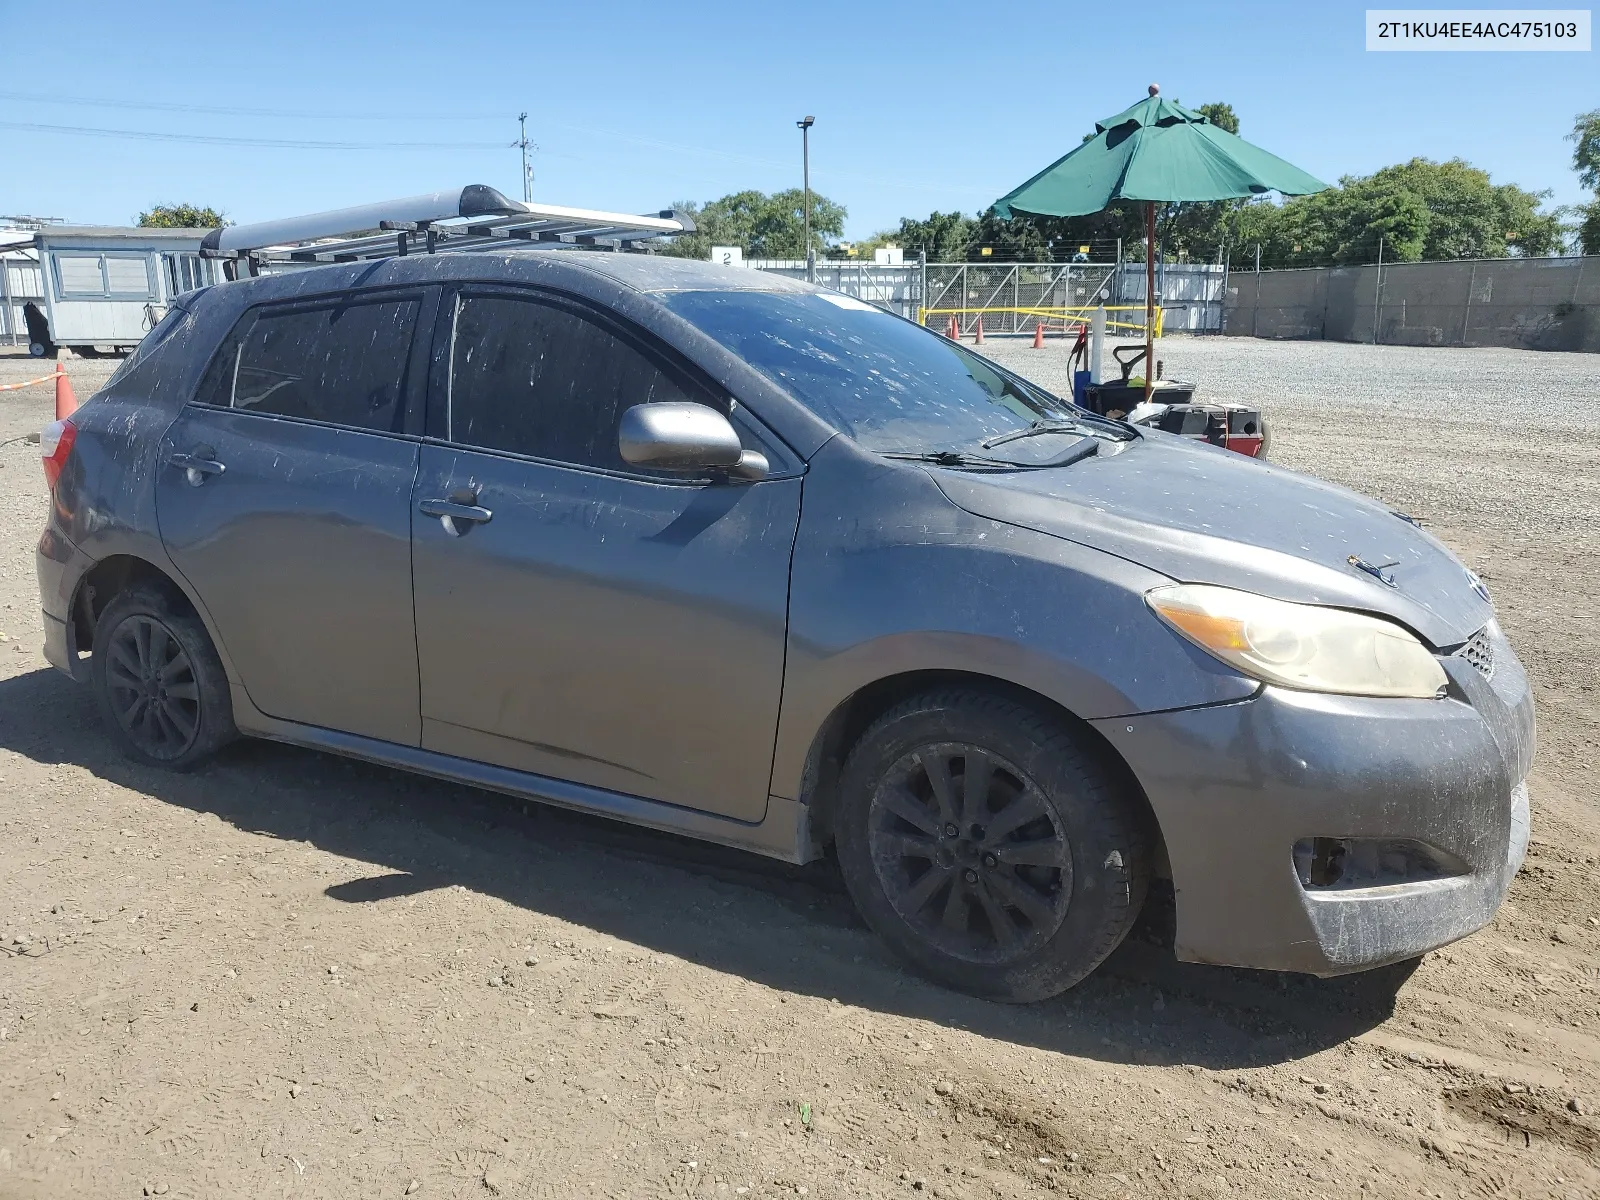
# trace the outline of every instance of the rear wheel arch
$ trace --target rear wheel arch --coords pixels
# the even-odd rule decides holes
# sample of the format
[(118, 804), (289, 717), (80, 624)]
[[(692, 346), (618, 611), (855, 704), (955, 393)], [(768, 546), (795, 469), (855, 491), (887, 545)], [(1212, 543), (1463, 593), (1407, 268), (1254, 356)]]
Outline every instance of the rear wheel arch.
[(114, 554), (100, 560), (79, 580), (71, 606), (70, 632), (73, 652), (87, 652), (92, 648), (100, 616), (117, 596), (136, 586), (148, 586), (168, 594), (177, 609), (196, 616), (206, 625), (214, 646), (218, 643), (207, 621), (185, 589), (167, 572), (148, 560), (134, 554)]
[(809, 808), (811, 835), (819, 847), (833, 840), (833, 813), (844, 763), (853, 747), (878, 719), (905, 701), (923, 693), (954, 688), (989, 693), (1027, 706), (1055, 726), (1067, 731), (1111, 773), (1122, 793), (1135, 805), (1152, 844), (1155, 862), (1165, 867), (1166, 853), (1158, 822), (1142, 786), (1124, 758), (1098, 730), (1058, 702), (1031, 689), (1000, 678), (967, 671), (938, 669), (907, 672), (878, 679), (861, 687), (837, 705), (815, 735), (805, 761), (800, 800)]

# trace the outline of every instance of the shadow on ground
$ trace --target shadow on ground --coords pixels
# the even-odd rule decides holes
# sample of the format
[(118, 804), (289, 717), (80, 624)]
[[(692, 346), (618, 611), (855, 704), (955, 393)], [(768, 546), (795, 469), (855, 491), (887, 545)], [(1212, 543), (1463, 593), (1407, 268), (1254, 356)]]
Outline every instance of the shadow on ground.
[(256, 741), (239, 742), (196, 773), (180, 775), (144, 768), (119, 757), (99, 725), (88, 690), (45, 668), (0, 681), (0, 747), (44, 764), (78, 764), (103, 779), (268, 837), (298, 840), (373, 866), (371, 874), (327, 887), (328, 897), (349, 904), (373, 903), (454, 884), (651, 949), (779, 989), (931, 1021), (1022, 1044), (1103, 1061), (1233, 1068), (1294, 1060), (1364, 1032), (1388, 1018), (1412, 964), (1331, 980), (1181, 964), (1170, 953), (1171, 897), (1154, 896), (1138, 929), (1098, 973), (1061, 999), (1025, 1007), (1004, 1006), (947, 992), (905, 973), (858, 920), (831, 860), (797, 868), (739, 852), (300, 749)]

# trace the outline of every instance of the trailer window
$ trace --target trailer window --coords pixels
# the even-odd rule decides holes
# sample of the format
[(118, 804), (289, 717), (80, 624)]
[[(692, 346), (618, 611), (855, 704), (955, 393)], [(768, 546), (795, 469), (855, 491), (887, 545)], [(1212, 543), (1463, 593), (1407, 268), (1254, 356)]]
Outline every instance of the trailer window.
[(105, 292), (105, 283), (102, 270), (102, 256), (85, 254), (55, 254), (54, 258), (60, 294), (64, 297), (73, 296), (103, 296)]
[(144, 254), (121, 254), (57, 252), (53, 254), (58, 294), (64, 299), (90, 298), (148, 300), (154, 296), (147, 258)]
[(196, 254), (180, 253), (164, 255), (169, 295), (175, 297), (208, 285), (214, 282), (206, 261)]
[(151, 292), (147, 260), (143, 256), (130, 257), (107, 255), (105, 259), (106, 287), (108, 295), (150, 298)]

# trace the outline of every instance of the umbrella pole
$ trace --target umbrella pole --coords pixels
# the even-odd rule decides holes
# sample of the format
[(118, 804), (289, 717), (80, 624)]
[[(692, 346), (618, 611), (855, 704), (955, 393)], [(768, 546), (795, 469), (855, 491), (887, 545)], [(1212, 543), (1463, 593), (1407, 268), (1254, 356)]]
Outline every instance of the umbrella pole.
[(1154, 293), (1155, 271), (1153, 252), (1155, 237), (1155, 201), (1148, 201), (1146, 216), (1146, 347), (1144, 381), (1144, 401), (1149, 402), (1152, 394), (1155, 368), (1153, 355), (1154, 323)]

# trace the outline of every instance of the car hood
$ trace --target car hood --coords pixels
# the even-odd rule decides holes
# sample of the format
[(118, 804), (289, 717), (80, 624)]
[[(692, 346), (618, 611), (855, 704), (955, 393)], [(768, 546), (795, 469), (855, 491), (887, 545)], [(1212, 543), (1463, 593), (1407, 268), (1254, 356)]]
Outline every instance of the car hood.
[[(1180, 581), (1234, 587), (1290, 601), (1321, 604), (1387, 615), (1412, 629), (1436, 648), (1460, 644), (1493, 618), (1493, 609), (1476, 580), (1442, 543), (1384, 506), (1347, 489), (1195, 441), (1151, 430), (1115, 454), (1103, 454), (1065, 467), (997, 473), (928, 468), (950, 501), (972, 514), (1054, 535), (1128, 559)], [(1351, 562), (1352, 557), (1382, 572), (1392, 586)]]

